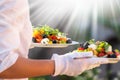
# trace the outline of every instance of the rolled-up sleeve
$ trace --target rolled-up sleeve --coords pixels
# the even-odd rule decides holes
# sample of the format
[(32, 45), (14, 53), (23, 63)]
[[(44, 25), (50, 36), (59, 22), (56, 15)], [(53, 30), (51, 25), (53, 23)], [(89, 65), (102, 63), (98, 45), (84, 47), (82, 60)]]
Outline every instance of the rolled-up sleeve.
[(18, 57), (17, 49), (19, 48), (20, 40), (19, 33), (18, 29), (16, 25), (17, 22), (16, 17), (17, 17), (16, 12), (14, 15), (15, 10), (14, 12), (14, 6), (15, 2), (13, 2), (18, 0), (0, 0), (0, 73), (2, 72), (11, 66), (15, 63)]

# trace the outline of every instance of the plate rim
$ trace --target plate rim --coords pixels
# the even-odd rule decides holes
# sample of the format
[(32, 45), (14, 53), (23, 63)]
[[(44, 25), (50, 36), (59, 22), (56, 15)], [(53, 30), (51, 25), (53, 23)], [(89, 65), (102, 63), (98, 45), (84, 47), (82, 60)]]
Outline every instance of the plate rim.
[(54, 48), (58, 48), (67, 47), (71, 45), (75, 45), (80, 43), (76, 41), (72, 41), (72, 43), (66, 44), (46, 44), (36, 43), (32, 42), (31, 46), (36, 47), (43, 47)]

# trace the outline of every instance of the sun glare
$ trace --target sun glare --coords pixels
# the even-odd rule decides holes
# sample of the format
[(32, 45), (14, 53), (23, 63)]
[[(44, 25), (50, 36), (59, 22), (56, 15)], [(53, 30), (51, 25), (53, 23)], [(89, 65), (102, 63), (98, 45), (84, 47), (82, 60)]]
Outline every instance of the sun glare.
[[(98, 22), (98, 17), (101, 16), (105, 17), (106, 16), (110, 16), (112, 17), (114, 21), (116, 21), (116, 17), (115, 6), (117, 6), (117, 9), (120, 9), (120, 1), (118, 0), (39, 0), (33, 1), (35, 0), (29, 0), (30, 2), (30, 7), (32, 11), (31, 12), (31, 19), (33, 23), (33, 25), (37, 25), (46, 24), (53, 26), (53, 27), (62, 26), (64, 25), (64, 31), (67, 32), (69, 31), (69, 29), (74, 27), (80, 31), (78, 32), (82, 32), (84, 31), (91, 25), (92, 25), (92, 29), (91, 27), (93, 33), (92, 34), (93, 37), (97, 37), (96, 32), (97, 34)], [(74, 32), (74, 34), (77, 34), (77, 32)]]

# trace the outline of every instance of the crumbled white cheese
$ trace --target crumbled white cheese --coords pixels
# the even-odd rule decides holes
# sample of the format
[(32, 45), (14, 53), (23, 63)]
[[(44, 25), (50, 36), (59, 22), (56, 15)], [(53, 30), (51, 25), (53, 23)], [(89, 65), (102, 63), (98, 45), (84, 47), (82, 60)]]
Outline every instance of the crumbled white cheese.
[(87, 47), (94, 49), (97, 49), (97, 46), (95, 44), (91, 44)]
[(109, 46), (108, 49), (108, 51), (112, 52), (112, 46)]
[(41, 40), (41, 44), (48, 44), (49, 43), (49, 39), (47, 38), (45, 38)]

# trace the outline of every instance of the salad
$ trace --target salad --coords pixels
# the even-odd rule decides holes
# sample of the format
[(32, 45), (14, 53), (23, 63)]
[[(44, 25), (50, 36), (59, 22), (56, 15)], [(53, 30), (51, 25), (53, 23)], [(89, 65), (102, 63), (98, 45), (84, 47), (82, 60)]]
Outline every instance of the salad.
[(80, 44), (80, 47), (75, 50), (75, 52), (85, 52), (92, 51), (93, 52), (93, 56), (100, 57), (114, 58), (120, 58), (120, 51), (118, 49), (112, 50), (112, 47), (108, 42), (104, 41), (96, 41), (93, 39), (90, 40)]
[(57, 29), (55, 29), (47, 25), (41, 25), (43, 26), (38, 26), (34, 28), (33, 29), (33, 37), (32, 41), (35, 43), (48, 44), (65, 44), (72, 43), (72, 40), (69, 38), (67, 38), (66, 34), (62, 32), (61, 32)]

